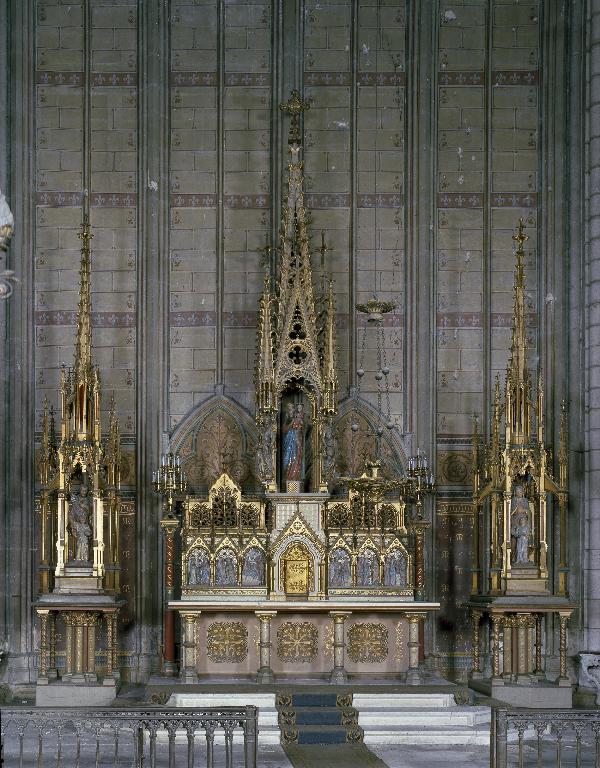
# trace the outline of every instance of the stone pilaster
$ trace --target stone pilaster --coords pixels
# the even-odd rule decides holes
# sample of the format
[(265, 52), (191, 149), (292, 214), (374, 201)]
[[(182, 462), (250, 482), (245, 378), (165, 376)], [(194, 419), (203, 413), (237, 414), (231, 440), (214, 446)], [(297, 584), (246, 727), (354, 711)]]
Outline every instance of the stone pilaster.
[(36, 9), (35, 0), (12, 0), (4, 5), (9, 8), (11, 44), (9, 48), (11, 88), (9, 144), (10, 148), (9, 187), (6, 191), (17, 226), (11, 242), (8, 267), (15, 270), (20, 282), (3, 312), (7, 312), (10, 332), (1, 338), (8, 339), (7, 360), (0, 359), (3, 373), (0, 377), (0, 395), (7, 410), (4, 423), (0, 425), (0, 440), (4, 441), (6, 452), (0, 475), (0, 511), (4, 522), (0, 540), (3, 545), (3, 565), (6, 576), (2, 589), (4, 605), (1, 616), (6, 617), (7, 626), (0, 628), (0, 643), (4, 643), (8, 658), (2, 681), (10, 683), (34, 682), (35, 678), (35, 652), (31, 604), (34, 562), (33, 521), (34, 378), (33, 369), (35, 337), (33, 315), (33, 256), (35, 252), (35, 222), (31, 193), (35, 171), (31, 148), (34, 144), (35, 128), (35, 48), (34, 44)]
[(588, 79), (586, 91), (586, 190), (587, 196), (584, 281), (585, 287), (584, 329), (585, 347), (585, 385), (584, 400), (585, 426), (584, 449), (585, 488), (584, 525), (581, 530), (585, 544), (584, 563), (585, 574), (583, 587), (584, 603), (584, 648), (597, 648), (600, 642), (600, 0), (589, 0), (587, 24), (587, 65)]

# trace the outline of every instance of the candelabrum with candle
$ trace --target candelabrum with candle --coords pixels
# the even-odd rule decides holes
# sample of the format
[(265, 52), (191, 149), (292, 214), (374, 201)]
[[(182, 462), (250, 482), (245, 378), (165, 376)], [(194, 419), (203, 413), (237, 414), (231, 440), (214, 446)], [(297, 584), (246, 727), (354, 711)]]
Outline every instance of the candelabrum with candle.
[(435, 479), (426, 455), (419, 450), (416, 455), (409, 458), (407, 471), (401, 482), (400, 493), (406, 502), (415, 506), (415, 519), (419, 520), (423, 519), (423, 512), (422, 507), (424, 497), (433, 493), (435, 488)]
[(158, 469), (153, 472), (153, 490), (164, 497), (166, 514), (166, 519), (175, 519), (174, 509), (176, 501), (186, 493), (187, 489), (187, 481), (184, 473), (181, 468), (180, 458), (169, 452), (161, 457), (161, 463)]

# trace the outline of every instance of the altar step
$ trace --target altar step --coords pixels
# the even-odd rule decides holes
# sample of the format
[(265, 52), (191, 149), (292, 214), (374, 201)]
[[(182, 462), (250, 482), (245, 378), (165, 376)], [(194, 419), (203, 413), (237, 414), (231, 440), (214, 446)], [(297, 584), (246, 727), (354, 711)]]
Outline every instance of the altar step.
[(364, 742), (368, 745), (388, 744), (453, 745), (489, 745), (491, 710), (486, 706), (458, 706), (451, 694), (368, 694), (356, 693), (353, 698), (353, 706), (358, 712), (358, 724), (364, 732)]
[[(258, 740), (261, 745), (280, 744), (280, 730), (278, 720), (278, 714), (275, 704), (276, 697), (274, 693), (199, 693), (173, 693), (167, 702), (165, 706), (198, 708), (198, 709), (223, 706), (232, 707), (242, 707), (248, 705), (254, 705), (259, 708), (258, 717), (258, 723), (259, 733)], [(241, 738), (241, 731), (235, 731), (233, 740)]]
[(306, 693), (292, 693), (290, 694), (277, 694), (276, 701), (282, 744), (317, 745), (330, 745), (362, 742), (363, 731), (358, 725), (358, 714), (352, 705), (352, 694)]

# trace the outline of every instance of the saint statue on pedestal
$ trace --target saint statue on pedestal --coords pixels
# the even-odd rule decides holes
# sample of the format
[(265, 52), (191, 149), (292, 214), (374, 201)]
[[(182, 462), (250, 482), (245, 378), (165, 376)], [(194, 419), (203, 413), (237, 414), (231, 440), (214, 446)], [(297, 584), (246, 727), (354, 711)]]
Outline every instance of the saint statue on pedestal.
[(283, 425), (283, 435), (282, 458), (283, 477), (287, 481), (302, 481), (304, 473), (304, 449), (305, 415), (303, 402), (299, 402), (295, 404), (290, 402), (287, 407)]
[(529, 564), (529, 538), (530, 534), (529, 511), (529, 503), (524, 491), (523, 485), (519, 484), (514, 487), (514, 494), (511, 500), (510, 516), (511, 526), (511, 536), (516, 540), (516, 546), (514, 550), (514, 564)]
[(74, 537), (76, 542), (75, 561), (89, 563), (89, 539), (92, 534), (92, 529), (89, 523), (92, 507), (92, 502), (88, 495), (88, 488), (84, 483), (80, 488), (78, 495), (72, 494), (69, 512), (69, 519), (71, 532)]

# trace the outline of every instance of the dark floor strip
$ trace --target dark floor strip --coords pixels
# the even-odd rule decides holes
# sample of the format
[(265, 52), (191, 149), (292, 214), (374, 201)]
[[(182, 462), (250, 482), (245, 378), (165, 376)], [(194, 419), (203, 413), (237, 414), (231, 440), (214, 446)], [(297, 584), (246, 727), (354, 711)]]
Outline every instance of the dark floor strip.
[(317, 745), (300, 745), (292, 744), (283, 746), (289, 760), (294, 768), (388, 768), (387, 764), (380, 759), (363, 744)]

